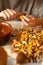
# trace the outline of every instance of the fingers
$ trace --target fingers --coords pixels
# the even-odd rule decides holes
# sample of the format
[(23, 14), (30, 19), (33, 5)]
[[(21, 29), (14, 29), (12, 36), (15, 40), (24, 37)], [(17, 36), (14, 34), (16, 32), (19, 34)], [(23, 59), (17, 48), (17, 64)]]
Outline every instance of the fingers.
[(12, 13), (16, 14), (16, 12), (15, 11), (11, 9)]
[(6, 20), (13, 19), (14, 17), (15, 14), (16, 16), (16, 12), (12, 10), (8, 9), (5, 10), (1, 12), (1, 16)]
[(13, 19), (14, 15), (13, 11), (8, 9), (6, 10), (8, 14), (9, 14), (11, 19)]
[[(35, 22), (36, 19), (34, 17), (30, 16), (26, 17), (28, 16), (23, 16), (22, 20), (25, 25), (28, 26), (35, 26), (36, 24), (35, 25), (36, 20)], [(30, 17), (30, 18), (29, 19), (29, 17)]]
[(7, 20), (7, 16), (3, 10), (1, 13), (1, 17), (2, 17), (6, 20)]
[(27, 22), (29, 22), (31, 20), (25, 16), (23, 16), (23, 19)]
[(17, 13), (13, 10), (11, 8), (11, 10), (13, 14), (13, 18), (16, 18)]
[(24, 24), (24, 25), (28, 26), (28, 24), (23, 18), (22, 21)]
[(27, 27), (30, 21), (30, 19), (25, 16), (23, 16), (22, 19), (23, 22)]
[(6, 11), (8, 10), (4, 10), (3, 13), (5, 12), (4, 16), (6, 13), (7, 20), (11, 19), (10, 18), (10, 14)]

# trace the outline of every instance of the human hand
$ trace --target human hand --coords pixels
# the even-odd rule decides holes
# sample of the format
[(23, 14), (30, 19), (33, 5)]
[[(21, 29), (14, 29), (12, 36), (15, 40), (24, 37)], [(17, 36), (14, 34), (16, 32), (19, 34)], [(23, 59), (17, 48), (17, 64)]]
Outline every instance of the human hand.
[(5, 9), (7, 10), (3, 10), (0, 14), (0, 18), (1, 16), (4, 20), (8, 20), (16, 18), (17, 16), (15, 11), (11, 9)]
[(30, 15), (28, 16), (24, 16), (23, 15), (22, 20), (26, 26), (40, 26), (40, 20), (39, 19), (34, 17), (35, 16)]

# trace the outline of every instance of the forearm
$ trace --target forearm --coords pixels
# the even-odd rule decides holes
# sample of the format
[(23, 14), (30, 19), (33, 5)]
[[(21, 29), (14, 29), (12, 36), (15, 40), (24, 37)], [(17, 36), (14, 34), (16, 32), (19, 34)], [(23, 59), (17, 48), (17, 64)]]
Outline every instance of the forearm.
[(39, 25), (42, 25), (43, 27), (43, 18), (38, 18), (39, 22), (38, 20)]

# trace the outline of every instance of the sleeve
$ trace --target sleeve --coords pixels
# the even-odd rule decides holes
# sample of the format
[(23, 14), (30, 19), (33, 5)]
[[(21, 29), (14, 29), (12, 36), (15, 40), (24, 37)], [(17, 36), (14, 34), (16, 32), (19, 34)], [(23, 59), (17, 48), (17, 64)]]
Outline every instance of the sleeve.
[(8, 0), (0, 0), (0, 11), (1, 11), (5, 9), (10, 8), (10, 1)]
[(42, 18), (43, 16), (43, 0), (35, 0), (34, 2), (34, 6), (32, 8), (31, 14), (35, 16), (35, 17)]
[(1, 0), (0, 1), (0, 12), (2, 9), (2, 5)]
[(33, 8), (34, 0), (19, 0), (18, 4), (15, 4), (17, 5), (13, 8), (17, 11), (21, 11), (24, 12), (22, 11), (27, 11), (26, 15), (30, 14), (31, 12), (32, 6)]

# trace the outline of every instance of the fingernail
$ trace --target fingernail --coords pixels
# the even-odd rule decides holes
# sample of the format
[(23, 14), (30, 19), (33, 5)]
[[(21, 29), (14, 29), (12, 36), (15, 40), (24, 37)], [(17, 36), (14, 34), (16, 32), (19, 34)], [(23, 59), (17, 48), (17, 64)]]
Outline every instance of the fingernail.
[(25, 16), (22, 17), (27, 20), (29, 23), (30, 19)]

